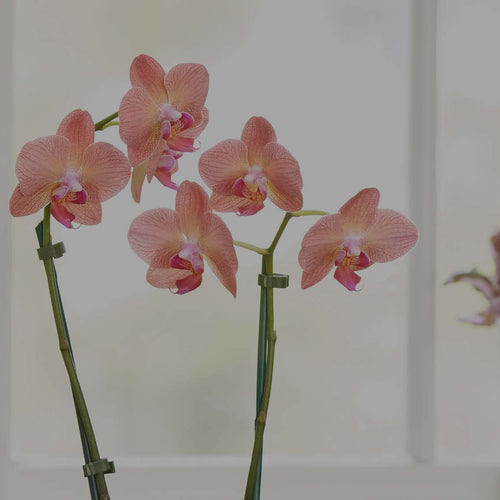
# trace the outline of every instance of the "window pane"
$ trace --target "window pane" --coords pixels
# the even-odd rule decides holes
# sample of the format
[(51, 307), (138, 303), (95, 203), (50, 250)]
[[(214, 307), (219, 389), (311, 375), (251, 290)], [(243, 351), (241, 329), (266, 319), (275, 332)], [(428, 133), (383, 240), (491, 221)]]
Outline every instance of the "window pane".
[(438, 451), (444, 460), (472, 459), (489, 460), (500, 455), (500, 347), (497, 327), (476, 327), (458, 322), (457, 318), (485, 310), (487, 303), (468, 283), (442, 287), (441, 283), (454, 272), (475, 268), (488, 275), (494, 275), (494, 266), (489, 247), (489, 237), (499, 229), (500, 200), (498, 196), (499, 167), (500, 93), (500, 69), (495, 63), (500, 36), (498, 25), (500, 21), (500, 5), (493, 1), (461, 1), (440, 1), (438, 35), (439, 121), (437, 154), (439, 206), (438, 228), (438, 314), (437, 318), (438, 346), (437, 380), (438, 384)]
[[(54, 133), (62, 117), (77, 106), (89, 110), (96, 121), (115, 111), (129, 86), (127, 78), (131, 58), (143, 51), (155, 57), (167, 68), (184, 60), (205, 63), (211, 74), (211, 85), (207, 103), (212, 121), (201, 137), (202, 151), (227, 137), (239, 138), (243, 125), (251, 115), (263, 115), (273, 123), (280, 141), (301, 163), (306, 209), (336, 210), (363, 187), (377, 186), (381, 191), (381, 206), (407, 213), (409, 1), (386, 0), (289, 2), (284, 0), (249, 2), (229, 0), (150, 3), (147, 10), (128, 0), (78, 3), (19, 0), (16, 4), (16, 131), (16, 151), (31, 138)], [(146, 266), (130, 251), (125, 234), (132, 219), (147, 208), (172, 205), (175, 194), (155, 182), (145, 186), (142, 205), (133, 204), (127, 191), (105, 204), (103, 224), (70, 232), (54, 223), (54, 239), (63, 239), (69, 252), (56, 264), (79, 371), (103, 454), (109, 456), (131, 454), (249, 454), (252, 436), (259, 290), (256, 281), (260, 266), (258, 257), (239, 249), (238, 300), (234, 300), (208, 271), (201, 289), (181, 298), (145, 283)], [(302, 236), (315, 219), (293, 220), (277, 251), (275, 271), (290, 274), (291, 287), (276, 291), (276, 326), (278, 334), (275, 376), (266, 441), (268, 454), (323, 454), (395, 460), (404, 455), (406, 428), (407, 258), (363, 271), (363, 293), (349, 293), (330, 277), (317, 286), (301, 292), (297, 256)], [(42, 267), (36, 258), (34, 228), (40, 215), (14, 221), (14, 450), (16, 454), (76, 455), (79, 448), (69, 389), (57, 346)], [(268, 246), (283, 215), (271, 205), (252, 219), (223, 215), (236, 239)], [(197, 179), (197, 153), (182, 158), (176, 180)], [(116, 129), (108, 129), (98, 137), (120, 145)]]

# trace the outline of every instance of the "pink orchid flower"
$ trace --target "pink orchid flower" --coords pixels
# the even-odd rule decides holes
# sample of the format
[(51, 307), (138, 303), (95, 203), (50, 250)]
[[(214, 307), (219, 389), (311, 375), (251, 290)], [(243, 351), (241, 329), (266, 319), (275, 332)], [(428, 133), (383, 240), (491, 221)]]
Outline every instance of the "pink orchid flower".
[(375, 188), (370, 188), (360, 191), (340, 208), (339, 213), (325, 216), (310, 228), (304, 237), (298, 260), (303, 270), (302, 288), (307, 288), (319, 282), (336, 266), (334, 277), (350, 291), (354, 291), (361, 278), (355, 272), (364, 269), (376, 262), (387, 262), (402, 256), (414, 246), (418, 237), (417, 227), (404, 216), (392, 210), (386, 209), (378, 209), (379, 191)]
[(494, 276), (488, 277), (480, 273), (474, 269), (468, 272), (460, 272), (452, 275), (444, 284), (459, 282), (468, 282), (472, 284), (473, 288), (483, 294), (488, 302), (488, 307), (482, 312), (459, 318), (461, 321), (481, 326), (490, 326), (496, 324), (500, 316), (500, 232), (498, 232), (490, 238), (490, 245), (492, 254), (496, 267), (496, 272)]
[(200, 286), (204, 269), (204, 259), (224, 286), (236, 297), (236, 273), (238, 264), (231, 233), (220, 217), (210, 211), (208, 196), (201, 186), (194, 182), (183, 181), (177, 191), (175, 205), (176, 211), (165, 208), (148, 210), (132, 221), (128, 236), (131, 247), (150, 267), (147, 273), (147, 281), (155, 287), (168, 288), (178, 294), (184, 294)]
[(282, 146), (276, 142), (276, 134), (271, 124), (263, 117), (251, 117), (245, 125), (240, 140), (229, 139), (221, 142), (201, 155), (199, 163), (199, 171), (203, 180), (213, 191), (210, 201), (212, 209), (222, 212), (236, 212), (240, 215), (252, 215), (264, 208), (264, 201), (267, 197), (280, 208), (286, 211), (296, 211), (302, 209), (302, 180), (298, 163), (292, 155)]
[(58, 129), (56, 135), (39, 138), (24, 145), (19, 154), (16, 164), (16, 173), (19, 183), (10, 199), (10, 211), (13, 216), (23, 216), (35, 213), (50, 203), (51, 214), (64, 226), (71, 228), (73, 222), (90, 225), (100, 223), (102, 214), (101, 203), (115, 195), (124, 188), (130, 177), (130, 164), (123, 153), (110, 144), (102, 142), (94, 143), (94, 123), (88, 111), (76, 110), (65, 117)]
[(170, 178), (178, 169), (177, 160), (186, 152), (192, 152), (196, 150), (195, 140), (208, 124), (208, 111), (204, 106), (208, 91), (209, 76), (205, 67), (200, 64), (180, 64), (173, 67), (167, 74), (156, 60), (146, 55), (140, 55), (133, 60), (130, 70), (130, 78), (132, 87), (123, 98), (119, 109), (120, 137), (127, 144), (129, 160), (134, 168), (132, 180), (132, 194), (135, 201), (139, 202), (143, 183), (146, 175), (149, 183), (154, 176), (164, 185), (173, 189), (178, 187)]

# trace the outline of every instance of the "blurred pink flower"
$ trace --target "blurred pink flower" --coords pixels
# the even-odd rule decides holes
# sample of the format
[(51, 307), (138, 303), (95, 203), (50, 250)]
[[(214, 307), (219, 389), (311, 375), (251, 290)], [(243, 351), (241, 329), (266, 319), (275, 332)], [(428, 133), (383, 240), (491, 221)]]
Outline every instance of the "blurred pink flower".
[(150, 267), (147, 274), (147, 281), (155, 287), (168, 288), (181, 295), (200, 287), (204, 270), (204, 258), (221, 283), (236, 297), (236, 273), (238, 264), (231, 233), (220, 217), (210, 211), (208, 200), (208, 196), (201, 186), (194, 182), (183, 181), (177, 190), (175, 211), (166, 208), (149, 210), (140, 215), (132, 222), (128, 235), (131, 247)]
[(13, 216), (23, 216), (35, 213), (50, 203), (51, 214), (64, 226), (71, 228), (73, 221), (89, 225), (101, 222), (101, 203), (115, 195), (124, 188), (130, 178), (130, 164), (123, 153), (110, 144), (102, 142), (94, 143), (94, 123), (89, 113), (81, 110), (75, 110), (65, 117), (58, 129), (56, 135), (39, 138), (24, 145), (18, 156), (16, 164), (16, 173), (19, 183), (10, 200), (10, 211)]
[(368, 188), (359, 192), (340, 208), (339, 213), (322, 217), (318, 222), (311, 227), (304, 237), (298, 260), (303, 270), (302, 288), (307, 288), (319, 282), (336, 266), (334, 277), (349, 290), (354, 291), (361, 278), (355, 273), (377, 262), (386, 262), (396, 259), (410, 250), (416, 243), (418, 236), (417, 227), (404, 216), (392, 210), (386, 209), (378, 209), (379, 191), (375, 188)]
[(198, 64), (180, 64), (173, 67), (167, 74), (156, 60), (146, 55), (140, 55), (133, 60), (130, 70), (130, 78), (132, 87), (123, 98), (119, 109), (120, 137), (127, 144), (129, 160), (134, 168), (132, 176), (132, 194), (135, 201), (140, 201), (142, 186), (146, 175), (149, 183), (154, 176), (165, 186), (176, 189), (176, 185), (170, 178), (178, 169), (177, 160), (186, 152), (194, 152), (197, 148), (194, 142), (208, 124), (208, 111), (204, 106), (208, 90), (209, 76), (205, 66)]
[(212, 209), (222, 212), (236, 212), (241, 215), (252, 215), (263, 208), (265, 199), (269, 196), (270, 200), (280, 208), (286, 211), (296, 211), (302, 209), (302, 180), (298, 163), (292, 155), (282, 146), (276, 142), (276, 134), (271, 124), (263, 117), (252, 117), (246, 123), (240, 140), (229, 139), (221, 142), (201, 155), (199, 166), (200, 175), (204, 181), (213, 191), (210, 201)]
[(462, 321), (481, 326), (489, 326), (495, 324), (500, 317), (500, 232), (498, 232), (491, 237), (490, 242), (491, 251), (496, 267), (496, 272), (494, 276), (488, 277), (480, 273), (474, 269), (468, 272), (460, 272), (453, 275), (444, 283), (447, 284), (457, 282), (467, 282), (471, 283), (474, 289), (482, 293), (488, 302), (488, 307), (482, 312), (459, 318)]

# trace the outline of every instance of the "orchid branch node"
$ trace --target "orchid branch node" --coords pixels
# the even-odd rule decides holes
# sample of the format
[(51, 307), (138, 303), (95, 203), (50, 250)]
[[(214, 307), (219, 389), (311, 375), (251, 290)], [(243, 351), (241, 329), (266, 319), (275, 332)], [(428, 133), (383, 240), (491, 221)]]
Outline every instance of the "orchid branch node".
[(58, 258), (62, 257), (65, 252), (65, 246), (63, 242), (58, 242), (57, 244), (45, 246), (37, 249), (38, 256), (40, 260), (47, 260), (53, 258)]
[(269, 275), (259, 274), (258, 279), (258, 285), (264, 288), (284, 288), (288, 287), (289, 283), (289, 275), (279, 274), (275, 274)]
[(88, 463), (83, 466), (84, 476), (86, 477), (93, 476), (99, 474), (106, 474), (115, 472), (115, 467), (113, 461), (109, 461), (105, 458), (92, 462)]

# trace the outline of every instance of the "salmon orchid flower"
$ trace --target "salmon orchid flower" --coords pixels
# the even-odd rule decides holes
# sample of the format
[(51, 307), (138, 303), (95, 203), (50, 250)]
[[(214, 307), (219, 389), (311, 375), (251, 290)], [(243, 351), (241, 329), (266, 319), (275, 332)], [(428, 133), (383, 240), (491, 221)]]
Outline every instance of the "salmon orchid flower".
[(208, 111), (204, 106), (208, 91), (209, 75), (204, 65), (191, 63), (175, 65), (167, 74), (155, 59), (146, 55), (140, 55), (132, 62), (130, 70), (131, 89), (125, 94), (119, 108), (119, 130), (120, 136), (127, 146), (130, 163), (134, 168), (132, 178), (132, 194), (135, 201), (140, 202), (142, 186), (146, 177), (150, 183), (154, 176), (164, 185), (173, 189), (178, 189), (171, 177), (178, 169), (178, 159), (185, 153), (194, 151), (199, 148), (194, 142), (208, 124)]
[(200, 286), (206, 262), (223, 285), (236, 298), (236, 274), (238, 263), (231, 233), (220, 217), (210, 211), (208, 196), (201, 186), (194, 182), (183, 181), (176, 192), (175, 210), (164, 208), (148, 210), (139, 216), (132, 222), (128, 235), (129, 243), (138, 256), (150, 265), (147, 275), (147, 281), (155, 287), (168, 288), (178, 294), (184, 294)]
[(241, 215), (252, 215), (264, 208), (264, 201), (267, 197), (280, 208), (286, 211), (299, 211), (302, 207), (302, 180), (298, 163), (292, 155), (282, 146), (276, 142), (276, 134), (271, 124), (262, 117), (251, 117), (245, 125), (240, 140), (228, 139), (221, 142), (201, 155), (199, 163), (199, 169), (202, 179), (213, 191), (209, 204), (214, 210), (222, 212), (235, 212)]
[(73, 222), (90, 225), (101, 222), (101, 203), (115, 195), (124, 188), (130, 177), (130, 164), (123, 153), (110, 144), (102, 142), (94, 143), (94, 124), (89, 112), (81, 110), (75, 110), (65, 117), (55, 135), (39, 138), (24, 145), (18, 156), (16, 164), (16, 173), (19, 183), (10, 199), (10, 211), (13, 216), (23, 216), (35, 213), (50, 203), (50, 212), (64, 227), (73, 228)]
[(461, 321), (480, 326), (490, 326), (496, 324), (500, 316), (500, 232), (498, 232), (491, 237), (490, 242), (491, 251), (496, 267), (496, 272), (494, 276), (488, 277), (474, 269), (468, 272), (462, 272), (456, 273), (449, 278), (444, 284), (459, 282), (469, 282), (475, 290), (479, 292), (485, 297), (488, 302), (488, 307), (482, 312), (459, 318)]
[(379, 191), (375, 188), (369, 188), (361, 191), (344, 204), (336, 214), (324, 216), (310, 228), (304, 237), (299, 257), (299, 263), (303, 269), (302, 288), (307, 288), (319, 282), (335, 267), (334, 278), (351, 291), (355, 290), (361, 278), (355, 272), (367, 268), (377, 262), (386, 262), (396, 259), (410, 250), (416, 243), (418, 236), (417, 227), (401, 213), (388, 209), (378, 209)]

